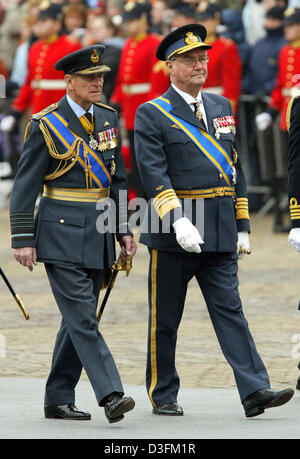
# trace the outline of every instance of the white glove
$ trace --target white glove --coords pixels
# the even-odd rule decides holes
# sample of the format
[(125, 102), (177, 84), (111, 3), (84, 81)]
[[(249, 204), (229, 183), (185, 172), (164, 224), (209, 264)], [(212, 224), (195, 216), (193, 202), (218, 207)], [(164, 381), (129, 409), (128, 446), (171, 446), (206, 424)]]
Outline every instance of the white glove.
[(256, 124), (257, 128), (259, 131), (263, 131), (269, 127), (272, 123), (272, 118), (270, 114), (266, 112), (264, 112), (256, 116), (255, 121), (256, 119)]
[(300, 252), (300, 228), (292, 228), (289, 234), (289, 236), (288, 241), (297, 252)]
[(7, 133), (11, 132), (14, 127), (16, 123), (16, 119), (14, 116), (10, 115), (6, 116), (1, 120), (0, 127), (3, 133)]
[(244, 254), (250, 254), (251, 252), (249, 236), (248, 232), (238, 232), (238, 237), (237, 248), (238, 258), (241, 259), (243, 258)]
[(173, 223), (173, 226), (176, 234), (176, 238), (179, 245), (185, 250), (189, 252), (194, 252), (199, 253), (201, 252), (201, 248), (199, 244), (203, 244), (204, 243), (197, 228), (193, 225), (189, 219), (184, 216)]

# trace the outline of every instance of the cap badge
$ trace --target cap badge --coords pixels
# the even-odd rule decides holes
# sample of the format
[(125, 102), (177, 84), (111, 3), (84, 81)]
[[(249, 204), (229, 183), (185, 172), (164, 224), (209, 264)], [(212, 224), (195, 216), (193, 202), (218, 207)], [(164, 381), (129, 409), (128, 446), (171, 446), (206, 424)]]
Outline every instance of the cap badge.
[(289, 8), (284, 12), (284, 16), (287, 17), (289, 17), (295, 13), (295, 9), (293, 8)]
[(195, 36), (192, 32), (188, 32), (187, 31), (186, 36), (184, 40), (187, 45), (191, 45), (199, 42), (199, 40), (197, 36)]
[(130, 12), (135, 6), (135, 1), (130, 0), (128, 1), (127, 1), (124, 7), (124, 9), (126, 12)]
[(96, 49), (93, 49), (93, 52), (90, 57), (90, 61), (94, 64), (98, 63), (100, 59)]
[(39, 6), (40, 11), (41, 10), (45, 10), (49, 8), (51, 4), (49, 0), (42, 0), (42, 1)]

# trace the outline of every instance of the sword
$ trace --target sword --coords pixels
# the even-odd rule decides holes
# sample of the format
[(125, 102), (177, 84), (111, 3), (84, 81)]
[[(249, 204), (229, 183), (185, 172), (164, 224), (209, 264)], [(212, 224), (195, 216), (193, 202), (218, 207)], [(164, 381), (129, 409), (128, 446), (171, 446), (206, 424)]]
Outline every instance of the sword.
[(29, 315), (26, 310), (21, 300), (17, 294), (15, 292), (12, 286), (8, 280), (0, 266), (0, 272), (1, 276), (6, 284), (12, 295), (23, 313), (26, 320), (29, 320)]
[(111, 269), (111, 274), (106, 291), (106, 292), (99, 310), (97, 317), (98, 319), (98, 323), (100, 322), (102, 315), (110, 294), (112, 289), (113, 289), (119, 271), (124, 271), (126, 272), (126, 276), (127, 278), (132, 268), (132, 261), (133, 255), (128, 255), (125, 260), (122, 259), (121, 254), (120, 254), (118, 259), (113, 265)]

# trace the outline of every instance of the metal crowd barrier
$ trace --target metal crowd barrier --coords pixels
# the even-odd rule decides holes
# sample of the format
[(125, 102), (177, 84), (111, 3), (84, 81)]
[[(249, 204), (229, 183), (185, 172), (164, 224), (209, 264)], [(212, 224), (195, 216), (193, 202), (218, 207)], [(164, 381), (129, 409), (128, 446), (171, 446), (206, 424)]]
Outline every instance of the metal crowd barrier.
[(237, 116), (237, 145), (241, 161), (248, 185), (249, 205), (250, 211), (254, 209), (256, 213), (255, 219), (261, 219), (272, 210), (274, 217), (274, 223), (273, 227), (274, 231), (287, 231), (289, 226), (284, 223), (288, 214), (287, 177), (287, 167), (288, 153), (287, 134), (282, 132), (279, 128), (279, 116), (274, 120), (272, 125), (264, 131), (259, 131), (256, 127), (255, 119), (256, 115), (265, 111), (269, 101), (269, 97), (265, 96), (259, 98), (253, 95), (241, 94)]

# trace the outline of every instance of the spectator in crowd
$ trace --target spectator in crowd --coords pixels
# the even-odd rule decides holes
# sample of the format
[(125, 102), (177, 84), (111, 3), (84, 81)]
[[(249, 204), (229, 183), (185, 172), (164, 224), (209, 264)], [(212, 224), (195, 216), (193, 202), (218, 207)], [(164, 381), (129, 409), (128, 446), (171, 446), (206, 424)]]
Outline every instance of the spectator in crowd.
[(22, 19), (26, 15), (27, 1), (25, 0), (11, 0), (8, 4), (4, 14), (4, 18), (0, 28), (0, 43), (1, 57), (6, 68), (9, 73), (12, 70), (14, 54), (17, 47), (20, 39)]
[(278, 68), (278, 72), (275, 86), (271, 94), (271, 98), (267, 112), (258, 115), (256, 120), (258, 129), (263, 130), (267, 128), (277, 116), (280, 112), (280, 130), (285, 133), (285, 146), (287, 142), (286, 111), (291, 95), (299, 89), (300, 61), (300, 7), (293, 9), (287, 9), (284, 14), (283, 24), (285, 37), (288, 43), (282, 48), (279, 54)]
[(136, 164), (134, 145), (134, 123), (136, 110), (140, 104), (160, 95), (164, 92), (169, 85), (169, 76), (165, 65), (158, 61), (155, 54), (160, 41), (159, 37), (149, 32), (150, 18), (150, 8), (148, 3), (136, 1), (127, 3), (124, 8), (123, 18), (124, 28), (128, 34), (128, 36), (121, 54), (120, 62), (115, 87), (111, 99), (111, 103), (115, 106), (119, 106), (121, 111), (130, 146), (132, 174), (128, 176), (130, 186), (135, 189), (138, 196), (143, 197), (145, 196), (144, 190), (139, 175)]
[(112, 21), (116, 26), (120, 26), (122, 22), (122, 15), (124, 6), (126, 2), (125, 0), (107, 0), (106, 3), (106, 8), (105, 12), (106, 14)]
[(70, 36), (75, 37), (73, 38), (79, 41), (85, 30), (86, 16), (86, 6), (82, 3), (74, 4), (70, 4), (63, 7), (64, 21), (64, 32)]
[(171, 23), (172, 29), (175, 29), (194, 22), (195, 14), (195, 8), (189, 5), (180, 3), (178, 4), (177, 4), (172, 8), (173, 14), (171, 18)]
[(283, 22), (284, 28), (284, 32), (287, 43), (281, 50), (279, 54), (278, 65), (278, 71), (275, 86), (272, 91), (270, 101), (266, 110), (256, 116), (256, 121), (257, 129), (262, 132), (263, 138), (267, 135), (269, 127), (279, 118), (279, 126), (276, 124), (275, 130), (279, 127), (279, 149), (280, 158), (277, 158), (273, 189), (275, 194), (275, 231), (287, 231), (288, 229), (284, 224), (284, 214), (286, 209), (281, 206), (282, 197), (286, 195), (288, 152), (288, 137), (286, 121), (287, 108), (290, 98), (299, 87), (300, 61), (300, 8), (287, 9), (284, 14), (284, 18)]
[(278, 60), (279, 54), (286, 41), (283, 30), (282, 19), (283, 21), (284, 8), (279, 6), (273, 6), (267, 13), (265, 23), (266, 36), (258, 40), (251, 51), (248, 67), (248, 71), (244, 83), (244, 89), (246, 93), (258, 95), (270, 95), (275, 85), (278, 68)]
[(224, 8), (221, 13), (221, 23), (218, 29), (219, 30), (219, 34), (230, 39), (234, 41), (238, 47), (240, 59), (241, 59), (243, 67), (243, 73), (247, 67), (251, 49), (251, 47), (246, 40), (244, 27), (241, 14), (240, 12), (234, 9), (228, 8)]
[(152, 3), (151, 8), (151, 24), (150, 31), (161, 35), (163, 34), (163, 27), (164, 15), (167, 10), (167, 5), (165, 1), (163, 0), (157, 0)]
[(105, 15), (95, 16), (91, 21), (91, 30), (93, 43), (100, 44), (104, 44), (105, 48), (103, 56), (103, 60), (107, 66), (112, 70), (108, 73), (104, 74), (103, 100), (104, 104), (110, 101), (114, 88), (119, 65), (121, 52), (124, 45), (124, 39), (118, 35), (118, 28), (113, 23), (109, 17)]
[(236, 113), (238, 101), (240, 96), (242, 72), (242, 65), (237, 46), (233, 40), (218, 35), (217, 29), (221, 22), (221, 9), (218, 3), (207, 3), (198, 7), (196, 19), (198, 23), (204, 25), (207, 31), (207, 35), (206, 42), (213, 46), (208, 51), (209, 62), (208, 63), (208, 74), (206, 82), (203, 86), (203, 90), (215, 93), (223, 96), (229, 99), (231, 103), (234, 112)]

